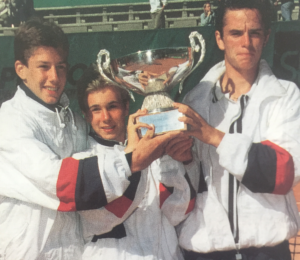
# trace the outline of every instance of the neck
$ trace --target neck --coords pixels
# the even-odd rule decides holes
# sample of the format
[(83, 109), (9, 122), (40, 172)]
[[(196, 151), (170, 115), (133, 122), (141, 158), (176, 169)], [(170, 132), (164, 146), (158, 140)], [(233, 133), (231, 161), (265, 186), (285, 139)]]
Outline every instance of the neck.
[(226, 70), (222, 78), (221, 77), (221, 82), (222, 92), (225, 93), (230, 93), (230, 97), (234, 100), (238, 99), (240, 96), (249, 92), (253, 84), (256, 79), (258, 72), (258, 66), (254, 69), (256, 70), (239, 71), (231, 67), (226, 65)]

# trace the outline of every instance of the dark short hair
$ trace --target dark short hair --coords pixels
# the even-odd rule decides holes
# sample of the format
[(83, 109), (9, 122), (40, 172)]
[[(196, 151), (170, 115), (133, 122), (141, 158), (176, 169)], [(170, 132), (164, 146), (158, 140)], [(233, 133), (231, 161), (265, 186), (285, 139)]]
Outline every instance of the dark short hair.
[(211, 5), (209, 1), (207, 1), (203, 4), (203, 8), (207, 7), (205, 6), (207, 5), (209, 5), (207, 4)]
[(56, 49), (62, 49), (64, 53), (68, 56), (69, 50), (69, 45), (67, 37), (61, 28), (57, 25), (55, 23), (45, 22), (40, 19), (41, 18), (34, 18), (29, 20), (20, 26), (16, 32), (14, 43), (14, 49), (15, 61), (19, 60), (25, 65), (27, 65), (28, 60), (32, 55), (36, 48), (44, 46), (48, 47), (52, 47)]
[(220, 32), (222, 38), (223, 36), (223, 29), (225, 25), (224, 23), (225, 23), (224, 19), (225, 15), (228, 10), (252, 9), (256, 9), (260, 13), (261, 19), (262, 24), (264, 28), (264, 33), (267, 34), (271, 26), (272, 10), (272, 4), (271, 6), (270, 0), (221, 0), (217, 11), (216, 24), (215, 23), (216, 29), (216, 30)]
[(99, 71), (98, 66), (96, 63), (92, 63), (84, 72), (77, 82), (76, 84), (77, 86), (77, 92), (78, 102), (81, 110), (85, 113), (88, 111), (87, 96), (91, 93), (104, 89), (108, 87), (111, 87), (117, 91), (120, 95), (121, 101), (123, 106), (125, 107), (130, 100), (130, 96), (127, 90), (124, 89), (109, 81), (102, 77)]

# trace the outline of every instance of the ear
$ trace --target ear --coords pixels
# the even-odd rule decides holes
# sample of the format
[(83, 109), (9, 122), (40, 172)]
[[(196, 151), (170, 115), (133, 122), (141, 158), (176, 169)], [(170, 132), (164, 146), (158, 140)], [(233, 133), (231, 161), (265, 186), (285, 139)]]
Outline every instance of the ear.
[(21, 62), (22, 61), (17, 60), (15, 63), (15, 70), (18, 76), (24, 81), (26, 80), (27, 68), (28, 67)]
[(89, 112), (86, 112), (82, 111), (83, 116), (88, 123), (91, 123), (91, 114), (90, 116)]
[(225, 49), (224, 43), (222, 39), (221, 34), (219, 31), (215, 31), (215, 36), (217, 44), (219, 48), (219, 49), (224, 51)]
[(265, 36), (264, 45), (263, 44), (264, 48), (266, 46), (269, 39), (269, 38), (271, 31), (270, 29), (269, 29)]

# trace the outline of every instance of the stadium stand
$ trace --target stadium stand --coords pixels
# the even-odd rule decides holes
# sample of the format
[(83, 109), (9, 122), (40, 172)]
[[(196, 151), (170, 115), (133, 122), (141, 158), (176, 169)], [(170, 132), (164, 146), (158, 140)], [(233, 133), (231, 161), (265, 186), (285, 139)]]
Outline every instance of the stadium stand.
[[(90, 32), (109, 31), (120, 31), (153, 29), (153, 22), (150, 16), (150, 10), (149, 1), (138, 2), (137, 0), (122, 0), (122, 4), (120, 0), (108, 1), (101, 1), (102, 4), (93, 4), (98, 2), (94, 0), (84, 1), (72, 0), (73, 3), (79, 5), (59, 6), (55, 6), (55, 1), (47, 1), (50, 6), (36, 7), (36, 14), (44, 19), (55, 22), (61, 26), (66, 33)], [(203, 5), (206, 0), (169, 0), (169, 4), (165, 10), (166, 20), (166, 28), (194, 27), (199, 25), (200, 21), (199, 17), (203, 10)], [(13, 35), (14, 28), (8, 28), (4, 27), (3, 21), (0, 20), (0, 35)], [(299, 0), (294, 1), (296, 5), (293, 13), (293, 20), (299, 20)], [(277, 11), (277, 20), (281, 21), (281, 12), (279, 8)], [(59, 3), (66, 2), (67, 5), (71, 0), (64, 0)], [(79, 3), (90, 3), (84, 5)], [(212, 6), (212, 10), (217, 7)]]

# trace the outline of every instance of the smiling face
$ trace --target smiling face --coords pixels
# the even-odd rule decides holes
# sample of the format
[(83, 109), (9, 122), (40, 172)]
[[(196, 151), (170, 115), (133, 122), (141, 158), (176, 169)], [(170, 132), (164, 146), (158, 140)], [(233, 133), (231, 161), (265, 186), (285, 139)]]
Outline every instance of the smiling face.
[(235, 70), (241, 72), (251, 72), (256, 73), (262, 52), (264, 46), (268, 40), (269, 34), (265, 35), (260, 13), (255, 9), (241, 9), (237, 10), (227, 10), (224, 17), (223, 38), (218, 30), (216, 33), (216, 38), (219, 48), (224, 51), (225, 56), (226, 70)]
[(87, 119), (96, 133), (101, 137), (105, 139), (118, 141), (119, 142), (124, 142), (126, 138), (126, 131), (125, 118), (128, 114), (129, 104), (123, 105), (120, 93), (113, 87), (105, 87), (105, 88), (92, 92), (88, 94), (87, 99), (88, 110), (86, 114)]
[(15, 63), (15, 68), (18, 75), (23, 81), (26, 86), (40, 99), (44, 102), (48, 104), (54, 104), (58, 102), (61, 95), (64, 89), (66, 83), (67, 67), (67, 62), (66, 60), (67, 56), (61, 49), (57, 49), (50, 47), (43, 46), (35, 49), (34, 51), (27, 61), (27, 66), (18, 60)]

